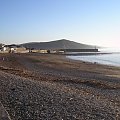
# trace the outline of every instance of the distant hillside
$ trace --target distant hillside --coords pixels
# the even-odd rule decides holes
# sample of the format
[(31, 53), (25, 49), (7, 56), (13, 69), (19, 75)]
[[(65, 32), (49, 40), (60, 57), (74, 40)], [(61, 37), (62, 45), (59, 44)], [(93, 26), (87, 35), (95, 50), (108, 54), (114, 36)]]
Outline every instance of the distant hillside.
[(28, 48), (41, 49), (92, 49), (96, 47), (94, 46), (88, 45), (79, 43), (64, 39), (60, 39), (62, 40), (58, 40), (49, 42), (36, 42), (21, 44), (21, 45)]

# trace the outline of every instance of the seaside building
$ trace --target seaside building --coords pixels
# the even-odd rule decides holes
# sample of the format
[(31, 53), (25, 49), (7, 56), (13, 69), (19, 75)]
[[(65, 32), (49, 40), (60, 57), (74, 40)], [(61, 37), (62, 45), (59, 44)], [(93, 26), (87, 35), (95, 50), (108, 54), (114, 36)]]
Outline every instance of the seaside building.
[(27, 48), (17, 45), (13, 45), (15, 44), (11, 45), (4, 45), (0, 44), (0, 51), (3, 53), (25, 53), (29, 51), (27, 50), (25, 49)]

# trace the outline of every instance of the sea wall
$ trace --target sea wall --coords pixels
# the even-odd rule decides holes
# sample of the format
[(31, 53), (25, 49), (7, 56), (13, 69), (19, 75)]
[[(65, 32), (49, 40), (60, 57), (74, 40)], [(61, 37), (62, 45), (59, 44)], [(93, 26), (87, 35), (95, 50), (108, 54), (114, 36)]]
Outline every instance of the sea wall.
[(61, 51), (70, 52), (98, 52), (98, 49), (61, 49)]

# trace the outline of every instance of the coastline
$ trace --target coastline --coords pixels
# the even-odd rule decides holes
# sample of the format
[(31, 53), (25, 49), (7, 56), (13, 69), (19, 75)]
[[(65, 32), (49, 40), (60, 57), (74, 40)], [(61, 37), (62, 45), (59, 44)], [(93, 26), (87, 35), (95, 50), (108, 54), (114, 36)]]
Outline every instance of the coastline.
[[(120, 106), (120, 68), (110, 66), (95, 64), (79, 61), (66, 59), (66, 57), (62, 55), (48, 54), (38, 54), (30, 53), (28, 54), (5, 54), (1, 56), (5, 58), (5, 60), (0, 62), (0, 78), (1, 76), (0, 84), (1, 82), (0, 91), (0, 96), (1, 96), (0, 100), (5, 107), (7, 111), (10, 115), (11, 119), (25, 118), (30, 119), (59, 119), (57, 118), (66, 119), (92, 119), (96, 120), (101, 119), (119, 119)], [(36, 110), (39, 112), (35, 115)]]
[(89, 62), (94, 64), (98, 64), (112, 66), (120, 67), (120, 61), (119, 63), (120, 53), (116, 52), (114, 53), (104, 53), (94, 54), (95, 53), (87, 54), (86, 53), (81, 55), (82, 54), (74, 55), (67, 55), (66, 57), (69, 59), (77, 60), (80, 61), (78, 60), (85, 62)]
[(64, 55), (77, 56), (81, 56), (90, 55), (94, 55), (107, 54), (113, 54), (111, 51), (110, 53), (104, 52), (83, 52), (79, 53), (65, 53)]

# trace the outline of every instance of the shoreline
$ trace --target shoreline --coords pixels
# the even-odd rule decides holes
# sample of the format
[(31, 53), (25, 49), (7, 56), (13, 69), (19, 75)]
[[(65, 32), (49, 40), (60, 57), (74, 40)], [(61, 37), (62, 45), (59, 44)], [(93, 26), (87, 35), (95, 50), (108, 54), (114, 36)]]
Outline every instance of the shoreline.
[(90, 53), (72, 53), (66, 54), (64, 55), (77, 56), (81, 56), (94, 55), (107, 54), (114, 54), (112, 53), (102, 53), (98, 52), (94, 53), (92, 52)]
[[(73, 52), (74, 53), (68, 53), (62, 54), (60, 55), (64, 55), (77, 56), (81, 56), (94, 55), (98, 55), (111, 54), (120, 54), (120, 52), (102, 52), (98, 51), (100, 52), (81, 52), (77, 53)], [(54, 54), (55, 54), (55, 53), (54, 52)], [(57, 55), (57, 54), (56, 53), (56, 55)], [(59, 55), (59, 54), (58, 53), (58, 55)]]
[(30, 119), (60, 119), (58, 118), (65, 119), (92, 119), (96, 120), (101, 119), (119, 119), (120, 117), (119, 112), (120, 114), (120, 77), (119, 72), (120, 74), (120, 69), (116, 67), (113, 67), (95, 64), (88, 63), (84, 63), (80, 61), (70, 60), (66, 59), (66, 57), (62, 55), (48, 54), (38, 54), (31, 53), (27, 54), (2, 54), (2, 58), (4, 55), (4, 61), (0, 61), (0, 78), (1, 76), (0, 82), (1, 86), (0, 87), (0, 100), (5, 107), (11, 118), (12, 119), (25, 119), (23, 118)]
[(120, 67), (120, 63), (115, 61), (109, 61), (111, 60), (107, 59), (107, 56), (102, 58), (103, 57), (98, 55), (115, 55), (120, 53), (104, 53), (102, 54), (90, 54), (76, 55), (67, 55), (66, 58), (79, 61), (87, 62), (95, 64), (105, 65), (110, 66), (116, 67)]

